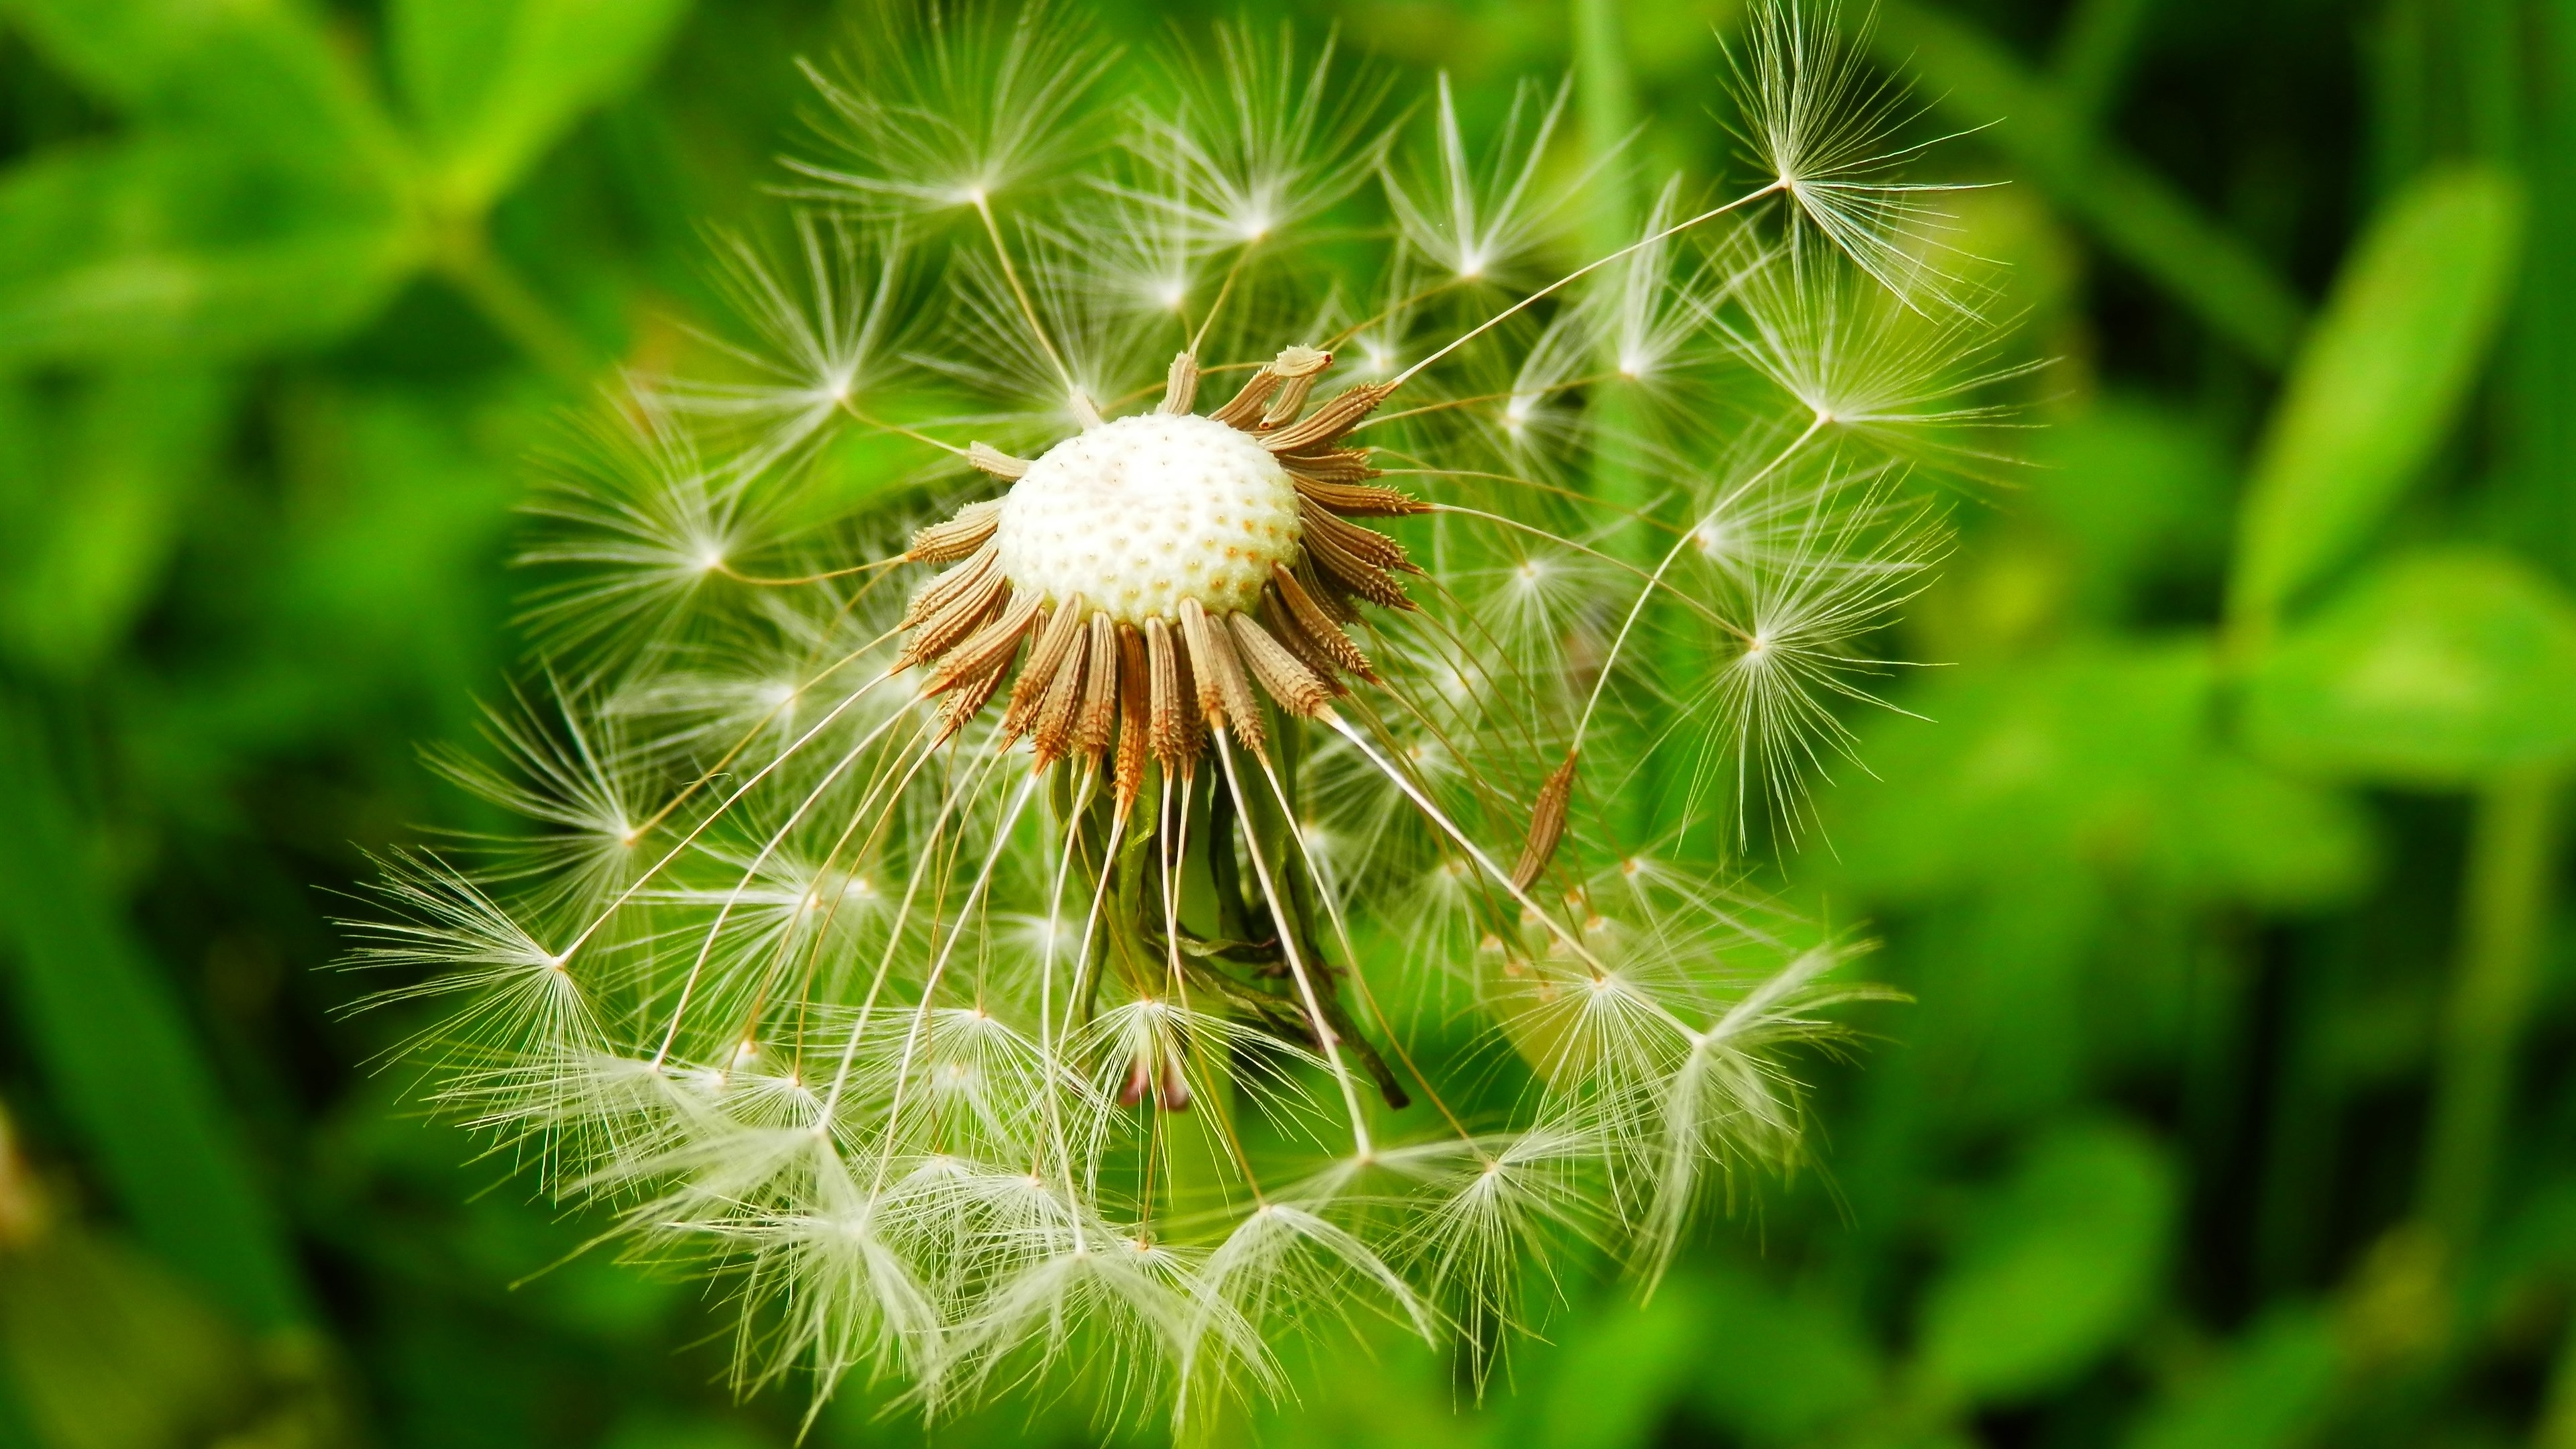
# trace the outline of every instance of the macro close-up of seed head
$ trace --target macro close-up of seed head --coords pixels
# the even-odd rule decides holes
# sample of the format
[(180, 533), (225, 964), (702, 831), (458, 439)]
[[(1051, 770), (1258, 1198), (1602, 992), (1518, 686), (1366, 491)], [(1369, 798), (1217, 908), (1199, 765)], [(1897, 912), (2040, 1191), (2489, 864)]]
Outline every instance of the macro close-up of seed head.
[(0, 1449), (2576, 1449), (2576, 247), (2576, 0), (654, 0), (0, 0)]
[(1332, 362), (1331, 354), (1296, 346), (1257, 370), (1234, 398), (1203, 416), (1191, 412), (1199, 373), (1191, 353), (1176, 356), (1160, 409), (1103, 423), (1024, 461), (987, 449), (973, 455), (974, 467), (1012, 481), (1001, 500), (974, 504), (915, 536), (908, 558), (955, 565), (922, 588), (907, 610), (904, 659), (932, 670), (926, 694), (947, 695), (946, 720), (960, 728), (998, 688), (1025, 640), (1035, 641), (1010, 691), (1003, 736), (1031, 735), (1040, 768), (1077, 750), (1097, 769), (1122, 718), (1139, 722), (1118, 753), (1115, 787), (1122, 802), (1139, 793), (1148, 756), (1167, 772), (1202, 753), (1204, 728), (1228, 729), (1258, 752), (1263, 716), (1249, 683), (1290, 716), (1319, 716), (1344, 670), (1368, 677), (1367, 658), (1344, 630), (1359, 602), (1410, 608), (1396, 577), (1416, 569), (1393, 539), (1350, 521), (1351, 516), (1403, 516), (1421, 507), (1402, 493), (1361, 481), (1375, 475), (1364, 450), (1343, 446), (1345, 435), (1374, 409), (1385, 389), (1360, 384), (1301, 417), (1311, 384)]
[(805, 1376), (818, 1407), (857, 1372), (931, 1417), (1038, 1383), (1202, 1429), (1245, 1399), (1294, 1392), (1283, 1347), (1370, 1318), (1455, 1348), (1473, 1387), (1548, 1313), (1559, 1258), (1593, 1253), (1650, 1290), (1712, 1205), (1804, 1161), (1802, 1060), (1846, 1037), (1833, 1007), (1888, 995), (1853, 972), (1866, 943), (1741, 888), (1746, 856), (1800, 839), (1807, 782), (1848, 749), (1882, 630), (1942, 548), (1940, 476), (1977, 474), (1987, 327), (1939, 234), (1939, 187), (1895, 179), (1902, 95), (1864, 72), (1830, 17), (1762, 3), (1734, 71), (1752, 186), (1674, 178), (1638, 234), (1585, 256), (1556, 220), (1557, 109), (1527, 92), (1496, 136), (1470, 140), (1441, 81), (1429, 128), (1385, 105), (1394, 76), (1290, 33), (1231, 27), (1172, 49), (1159, 90), (1102, 96), (1083, 82), (1097, 51), (1071, 9), (930, 11), (810, 73), (822, 97), (785, 247), (726, 238), (723, 280), (749, 331), (700, 337), (699, 369), (632, 373), (569, 450), (526, 562), (547, 574), (527, 612), (548, 681), (491, 726), (502, 764), (450, 760), (451, 775), (544, 828), (394, 857), (356, 965), (416, 973), (385, 996), (458, 1003), (408, 1048), (431, 1094), (567, 1202), (599, 1204), (632, 1254), (715, 1276), (739, 1298), (739, 1384)]

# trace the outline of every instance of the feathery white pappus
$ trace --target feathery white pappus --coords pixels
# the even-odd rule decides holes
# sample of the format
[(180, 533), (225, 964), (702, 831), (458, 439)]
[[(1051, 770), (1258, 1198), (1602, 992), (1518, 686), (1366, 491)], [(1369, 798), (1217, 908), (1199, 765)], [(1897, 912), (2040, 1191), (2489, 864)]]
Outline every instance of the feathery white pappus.
[[(1066, 8), (908, 12), (812, 75), (827, 105), (783, 254), (744, 240), (720, 248), (741, 332), (703, 338), (683, 375), (631, 377), (560, 467), (529, 562), (547, 572), (527, 620), (549, 664), (548, 689), (493, 717), (490, 758), (442, 757), (454, 778), (530, 819), (528, 834), (395, 856), (358, 960), (449, 1011), (407, 1046), (439, 1101), (519, 1156), (547, 1192), (604, 1205), (633, 1251), (710, 1268), (740, 1291), (742, 1386), (807, 1374), (818, 1406), (853, 1372), (894, 1379), (926, 1414), (1044, 1380), (1185, 1421), (1236, 1394), (1285, 1390), (1276, 1344), (1370, 1310), (1466, 1353), (1478, 1380), (1543, 1303), (1551, 1255), (1576, 1238), (1603, 1242), (1650, 1284), (1738, 1169), (1800, 1161), (1800, 1053), (1839, 1041), (1856, 944), (1724, 884), (1756, 819), (1796, 839), (1805, 784), (1849, 746), (1843, 716), (1888, 666), (1869, 648), (1942, 547), (1925, 469), (1974, 467), (1994, 370), (1964, 261), (1939, 248), (1936, 185), (1895, 179), (1901, 92), (1862, 71), (1830, 17), (1754, 0), (1734, 77), (1754, 184), (1733, 196), (1677, 177), (1627, 248), (1567, 262), (1558, 90), (1528, 90), (1490, 137), (1470, 132), (1442, 79), (1417, 123), (1382, 125), (1387, 75), (1244, 28), (1166, 57), (1115, 63)], [(1500, 1063), (1523, 1089), (1504, 1107), (1453, 1100)], [(1460, 1057), (1467, 1022), (1499, 1050)]]

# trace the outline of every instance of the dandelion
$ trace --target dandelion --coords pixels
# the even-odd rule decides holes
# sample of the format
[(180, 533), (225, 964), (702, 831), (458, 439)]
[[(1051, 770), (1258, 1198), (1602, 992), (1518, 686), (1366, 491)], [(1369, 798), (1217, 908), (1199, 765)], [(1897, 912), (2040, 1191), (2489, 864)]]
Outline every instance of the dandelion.
[(1518, 90), (1489, 162), (1481, 174), (1467, 151), (1447, 75), (1436, 80), (1437, 164), (1432, 173), (1410, 186), (1388, 177), (1387, 198), (1405, 240), (1458, 282), (1470, 283), (1509, 276), (1546, 237), (1551, 222), (1563, 211), (1569, 188), (1543, 187), (1540, 172), (1571, 94), (1570, 84), (1562, 85), (1541, 105), (1541, 92), (1526, 84)]
[[(1743, 194), (1693, 211), (1670, 185), (1638, 243), (1535, 285), (1562, 91), (1529, 90), (1486, 146), (1437, 87), (1426, 168), (1397, 180), (1409, 132), (1373, 124), (1386, 80), (1284, 38), (1223, 31), (1216, 60), (1112, 100), (1087, 89), (1103, 58), (1062, 12), (937, 14), (818, 75), (835, 152), (806, 162), (792, 259), (725, 244), (747, 341), (705, 341), (717, 377), (634, 378), (550, 501), (533, 622), (566, 681), (495, 723), (498, 764), (448, 767), (540, 833), (395, 858), (361, 964), (406, 972), (389, 997), (463, 1003), (413, 1045), (442, 1101), (495, 1136), (559, 1196), (604, 1203), (639, 1250), (725, 1272), (741, 1292), (741, 1385), (808, 1373), (818, 1407), (853, 1375), (889, 1378), (928, 1415), (1038, 1381), (1081, 1383), (1110, 1411), (1197, 1413), (1235, 1394), (1284, 1390), (1279, 1344), (1365, 1314), (1462, 1347), (1480, 1381), (1569, 1242), (1608, 1244), (1650, 1285), (1732, 1173), (1799, 1162), (1799, 1052), (1835, 1041), (1854, 946), (1729, 893), (1724, 853), (1637, 835), (1621, 796), (1649, 758), (1687, 747), (1686, 815), (1794, 808), (1877, 666), (1869, 641), (1937, 551), (1936, 511), (1909, 487), (1910, 437), (1982, 418), (1974, 317), (1954, 311), (1896, 336), (1798, 308), (1839, 298), (1912, 316), (1920, 204), (1856, 138), (1886, 123), (1884, 98), (1805, 16), (1756, 7), (1742, 105), (1781, 162)], [(1632, 386), (1660, 441), (1636, 451), (1664, 498), (1645, 510), (1593, 498), (1579, 466), (1597, 399)], [(1525, 1087), (1508, 1112), (1460, 1107), (1455, 1042), (1480, 1032)]]

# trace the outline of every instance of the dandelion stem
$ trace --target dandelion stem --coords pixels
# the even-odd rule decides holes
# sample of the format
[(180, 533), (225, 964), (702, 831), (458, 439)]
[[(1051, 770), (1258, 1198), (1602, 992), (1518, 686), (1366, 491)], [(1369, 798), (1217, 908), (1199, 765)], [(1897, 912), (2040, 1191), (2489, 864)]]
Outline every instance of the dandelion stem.
[(1209, 310), (1193, 333), (1189, 351), (1195, 355), (1203, 347), (1208, 331), (1230, 297), (1239, 277), (1258, 244), (1257, 239), (1247, 243), (1238, 250), (1222, 280), (1218, 294), (1211, 302)]
[[(818, 1128), (829, 1128), (855, 1063), (856, 1053), (903, 944), (915, 901), (934, 872), (924, 869), (907, 872), (905, 892), (889, 930), (887, 941), (850, 1029), (818, 1119)], [(945, 793), (939, 810), (929, 827), (931, 839), (937, 839), (959, 806), (983, 778), (979, 772)], [(921, 749), (904, 778), (905, 785), (935, 755), (936, 749)], [(930, 728), (926, 725), (921, 734), (926, 737)]]
[(477, 218), (443, 227), (433, 258), (434, 268), (495, 328), (535, 364), (564, 384), (577, 388), (587, 385), (599, 367), (593, 348), (549, 310), (535, 292), (493, 248), (482, 222)]
[[(1476, 519), (1530, 534), (1615, 567), (1640, 579), (1647, 590), (1663, 589), (1673, 598), (1721, 629), (1740, 638), (1749, 638), (1748, 632), (1696, 599), (1663, 583), (1660, 571), (1651, 571), (1627, 560), (1564, 537), (1544, 528), (1485, 511), (1457, 505), (1433, 504), (1428, 511)], [(1682, 543), (1689, 541), (1685, 532)]]
[(669, 1026), (651, 1061), (652, 1068), (660, 1068), (672, 1050), (697, 985), (730, 918), (761, 869), (814, 806), (821, 801), (841, 775), (903, 717), (897, 715), (880, 724), (841, 756), (762, 845), (757, 855), (744, 869), (704, 933), (698, 953), (680, 988)]
[[(1378, 469), (1380, 476), (1415, 476), (1475, 479), (1511, 484), (1544, 495), (1597, 506), (1599, 501), (1579, 490), (1511, 474), (1478, 470), (1416, 467)], [(1608, 505), (1608, 510), (1619, 515), (1623, 521), (1673, 535), (1689, 531), (1649, 512)], [(1377, 454), (1388, 457), (1411, 457), (1415, 455), (1380, 446)], [(1447, 506), (1434, 503), (1435, 512)]]
[[(796, 692), (764, 713), (715, 764), (703, 771), (646, 819), (627, 832), (630, 840), (638, 840), (659, 827), (663, 821), (722, 773), (786, 710), (793, 699), (891, 638), (890, 631), (843, 655), (831, 665), (799, 683)], [(893, 676), (888, 673), (860, 687), (861, 695)], [(624, 902), (612, 902), (611, 910)]]
[[(1049, 1130), (1069, 1207), (1079, 1203), (1057, 1085), (1059, 1070), (1053, 1014), (1053, 991), (1063, 889), (1069, 875), (1083, 810), (1089, 804), (1096, 775), (1084, 776), (1073, 807), (1066, 811), (1064, 842), (1054, 865), (1040, 977), (1039, 1038), (1042, 1090)], [(1076, 966), (1077, 979), (1088, 960), (1092, 918), (1086, 915), (1081, 957)], [(1084, 1231), (1079, 1211), (1070, 1214), (1077, 1251), (1084, 1247)], [(1108, 876), (1105, 868), (1093, 897), (1091, 910), (1096, 913)], [(1068, 993), (1068, 1028), (1072, 993)]]
[(1330, 335), (1321, 345), (1326, 351), (1334, 351), (1369, 328), (1380, 324), (1397, 314), (1466, 284), (1464, 278), (1450, 278), (1396, 300), (1376, 313), (1353, 323)]
[[(892, 813), (877, 809), (877, 802), (889, 797), (885, 787), (892, 781), (892, 798), (897, 798), (929, 757), (929, 750), (914, 751), (928, 735), (927, 723), (896, 754), (851, 812), (850, 820), (824, 856), (818, 879), (827, 879), (858, 830), (874, 814), (873, 827), (851, 855), (849, 868), (852, 878), (882, 838)], [(848, 895), (846, 890), (835, 892), (806, 945), (803, 978), (808, 989), (800, 992), (793, 1054), (801, 1072), (807, 1009), (811, 1003), (810, 989), (833, 925)], [(768, 982), (745, 1012), (746, 1032), (756, 1025), (768, 1005)]]
[(1388, 1016), (1376, 1001), (1359, 963), (1361, 958), (1335, 894), (1322, 886), (1320, 871), (1302, 832), (1293, 826), (1296, 815), (1280, 777), (1265, 771), (1284, 816), (1293, 822), (1287, 836), (1294, 842), (1310, 876), (1318, 879), (1318, 894), (1345, 959), (1351, 963), (1347, 973), (1359, 997), (1386, 1037), (1389, 1046), (1436, 1109), (1463, 1140), (1473, 1141), (1463, 1124), (1409, 1054)]
[(1540, 387), (1518, 388), (1494, 393), (1446, 399), (1412, 408), (1373, 416), (1350, 430), (1355, 433), (1377, 426), (1427, 414), (1491, 402), (1544, 397), (1593, 386), (1618, 376), (1614, 371), (1567, 379)]
[[(1162, 813), (1156, 822), (1171, 992), (1185, 1012), (1193, 1010), (1179, 948), (1179, 890), (1174, 883), (1176, 859), (1185, 870), (1188, 857), (1191, 779), (1183, 775), (1178, 812), (1173, 809), (1171, 774), (1166, 772), (1161, 784)], [(1205, 1043), (1194, 1039), (1190, 1043), (1199, 1103), (1244, 1179), (1245, 1187), (1257, 1205), (1268, 1201), (1249, 1154), (1232, 1122), (1229, 1091), (1232, 1079), (1222, 1052), (1211, 1052)], [(1181, 1145), (1172, 1139), (1167, 1113), (1157, 1113), (1155, 1120), (1162, 1133), (1170, 1195), (1177, 1207), (1188, 1186), (1180, 1157)], [(1163, 822), (1177, 821), (1168, 832)]]
[[(768, 763), (743, 781), (723, 802), (599, 912), (557, 955), (559, 961), (569, 962), (573, 955), (647, 884), (672, 863), (735, 804), (800, 751), (868, 693), (892, 676), (883, 674), (844, 699)], [(892, 719), (878, 731), (892, 727)]]
[[(1339, 1039), (1323, 1007), (1288, 912), (1282, 884), (1273, 876), (1247, 809), (1238, 814), (1238, 824), (1286, 958), (1316, 1034), (1328, 1060), (1345, 1105), (1358, 1157), (1366, 1158), (1372, 1154), (1371, 1140), (1352, 1074), (1341, 1053)], [(1230, 789), (1238, 800), (1246, 799), (1227, 730), (1214, 734)], [(1288, 822), (1294, 828), (1293, 813)]]

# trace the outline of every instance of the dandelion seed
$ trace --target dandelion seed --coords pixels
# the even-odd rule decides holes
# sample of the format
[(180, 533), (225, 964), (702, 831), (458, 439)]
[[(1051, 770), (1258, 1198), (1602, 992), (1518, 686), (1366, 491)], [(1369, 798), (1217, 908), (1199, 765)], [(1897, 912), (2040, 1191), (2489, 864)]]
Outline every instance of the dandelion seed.
[(1461, 283), (1506, 279), (1548, 235), (1574, 187), (1541, 187), (1540, 171), (1571, 94), (1570, 83), (1559, 86), (1552, 97), (1527, 84), (1518, 89), (1488, 162), (1480, 169), (1469, 155), (1446, 74), (1435, 83), (1437, 166), (1410, 186), (1389, 178), (1387, 194), (1406, 241)]

